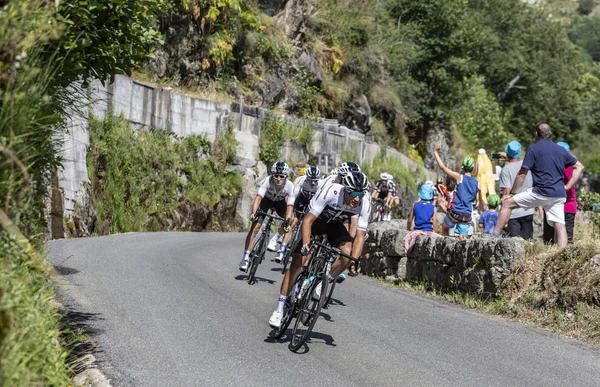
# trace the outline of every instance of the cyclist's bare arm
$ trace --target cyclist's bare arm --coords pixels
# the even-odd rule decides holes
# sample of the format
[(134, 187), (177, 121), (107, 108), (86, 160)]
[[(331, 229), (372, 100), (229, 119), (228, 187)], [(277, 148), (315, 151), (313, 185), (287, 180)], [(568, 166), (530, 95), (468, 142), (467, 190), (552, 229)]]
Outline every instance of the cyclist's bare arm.
[(312, 225), (317, 218), (313, 213), (309, 212), (304, 216), (304, 220), (302, 224), (302, 245), (305, 245), (310, 243), (311, 234), (312, 230)]
[(257, 195), (254, 200), (253, 203), (250, 216), (251, 215), (256, 214), (257, 211), (260, 206), (261, 200), (262, 202), (262, 197), (258, 195)]

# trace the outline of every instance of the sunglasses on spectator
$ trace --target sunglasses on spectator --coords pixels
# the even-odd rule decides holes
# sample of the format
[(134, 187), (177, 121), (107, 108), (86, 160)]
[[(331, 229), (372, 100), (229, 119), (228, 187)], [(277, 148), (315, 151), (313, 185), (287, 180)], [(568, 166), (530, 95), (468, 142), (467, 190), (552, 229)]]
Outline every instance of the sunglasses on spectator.
[(279, 180), (287, 178), (286, 177), (286, 175), (282, 174), (274, 174), (273, 176), (274, 178)]
[(360, 191), (352, 191), (347, 193), (353, 198), (357, 198), (355, 197), (362, 198), (363, 198), (365, 194), (364, 192)]

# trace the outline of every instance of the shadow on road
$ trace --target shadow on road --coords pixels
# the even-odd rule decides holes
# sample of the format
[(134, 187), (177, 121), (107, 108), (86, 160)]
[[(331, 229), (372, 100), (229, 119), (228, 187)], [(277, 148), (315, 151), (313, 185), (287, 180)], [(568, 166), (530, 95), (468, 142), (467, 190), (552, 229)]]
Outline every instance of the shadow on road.
[[(310, 335), (306, 342), (301, 349), (295, 352), (299, 354), (304, 354), (309, 352), (308, 344), (319, 344), (323, 343), (329, 346), (337, 346), (334, 342), (333, 336), (317, 332), (312, 331)], [(292, 329), (290, 327), (281, 338), (275, 339), (273, 336), (274, 331), (270, 332), (268, 337), (263, 342), (270, 343), (276, 343), (288, 345), (291, 338)]]
[(73, 268), (57, 265), (59, 266), (55, 266), (56, 271), (63, 276), (66, 276), (76, 274), (80, 272), (79, 270)]
[[(265, 282), (271, 284), (275, 284), (276, 281), (260, 277), (256, 276), (254, 278), (254, 283), (259, 282)], [(241, 274), (235, 277), (236, 280), (241, 281), (247, 281), (247, 275)]]

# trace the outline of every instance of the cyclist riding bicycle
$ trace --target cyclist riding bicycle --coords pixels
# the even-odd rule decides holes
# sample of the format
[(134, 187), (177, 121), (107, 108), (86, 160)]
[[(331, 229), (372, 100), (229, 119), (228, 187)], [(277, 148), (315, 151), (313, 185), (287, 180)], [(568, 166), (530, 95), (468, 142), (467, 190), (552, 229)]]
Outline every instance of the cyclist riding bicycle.
[[(296, 213), (303, 213), (317, 191), (320, 177), (320, 169), (315, 166), (310, 166), (305, 170), (304, 175), (300, 177), (294, 185), (294, 189), (289, 201), (293, 202), (292, 223), (290, 227), (293, 229), (296, 224), (299, 220), (296, 215)], [(277, 263), (281, 263), (286, 251), (291, 233), (288, 233), (284, 238), (280, 249), (275, 260)]]
[(398, 205), (400, 200), (398, 195), (396, 191), (396, 186), (393, 181), (393, 177), (390, 173), (383, 172), (380, 176), (380, 180), (376, 183), (374, 191), (372, 193), (372, 198), (376, 200), (378, 199), (383, 201), (389, 210), (385, 216), (383, 220), (391, 220), (392, 208)]
[[(250, 217), (252, 224), (251, 228), (246, 238), (243, 258), (239, 266), (240, 270), (246, 272), (248, 268), (249, 261), (250, 249), (253, 245), (256, 235), (260, 229), (264, 218), (264, 214), (273, 208), (279, 216), (287, 220), (280, 227), (280, 233), (284, 234), (290, 231), (289, 221), (292, 215), (293, 203), (291, 199), (293, 191), (293, 183), (286, 178), (289, 176), (289, 167), (287, 163), (280, 161), (273, 164), (271, 170), (271, 176), (266, 177), (261, 185), (254, 200)], [(258, 208), (264, 213), (260, 215), (256, 215)]]
[[(311, 249), (310, 243), (312, 235), (326, 235), (331, 245), (339, 248), (342, 252), (356, 258), (361, 256), (365, 240), (369, 217), (371, 212), (370, 201), (364, 199), (368, 178), (361, 172), (352, 172), (342, 177), (342, 184), (333, 183), (325, 187), (323, 192), (311, 200), (308, 212), (305, 216), (302, 226), (302, 242), (296, 250), (289, 270), (285, 275), (281, 285), (279, 298), (275, 309), (268, 323), (275, 328), (280, 328), (283, 311), (283, 307), (293, 285), (303, 266), (307, 265)], [(357, 276), (356, 269), (352, 266), (350, 260), (340, 257), (333, 265), (329, 277), (329, 281), (333, 281), (336, 277), (350, 266), (349, 276)], [(351, 220), (351, 229), (356, 227), (356, 234), (353, 238), (343, 222)]]
[(354, 172), (361, 172), (360, 168), (355, 162), (347, 161), (349, 162), (344, 162), (337, 168), (331, 171), (330, 175), (325, 178), (320, 180), (318, 184), (319, 185), (317, 193), (318, 194), (323, 191), (323, 187), (334, 183), (341, 184), (342, 179), (346, 174)]

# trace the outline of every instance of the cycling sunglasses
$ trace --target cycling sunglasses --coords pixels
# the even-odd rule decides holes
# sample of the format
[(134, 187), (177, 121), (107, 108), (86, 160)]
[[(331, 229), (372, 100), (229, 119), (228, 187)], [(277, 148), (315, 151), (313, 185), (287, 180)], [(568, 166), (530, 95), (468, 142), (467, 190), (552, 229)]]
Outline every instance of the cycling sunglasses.
[(357, 198), (355, 197), (362, 198), (365, 196), (365, 192), (361, 191), (352, 191), (347, 193), (353, 198)]
[(276, 179), (280, 179), (278, 180), (285, 179), (287, 176), (283, 174), (282, 174), (275, 174), (272, 176)]

